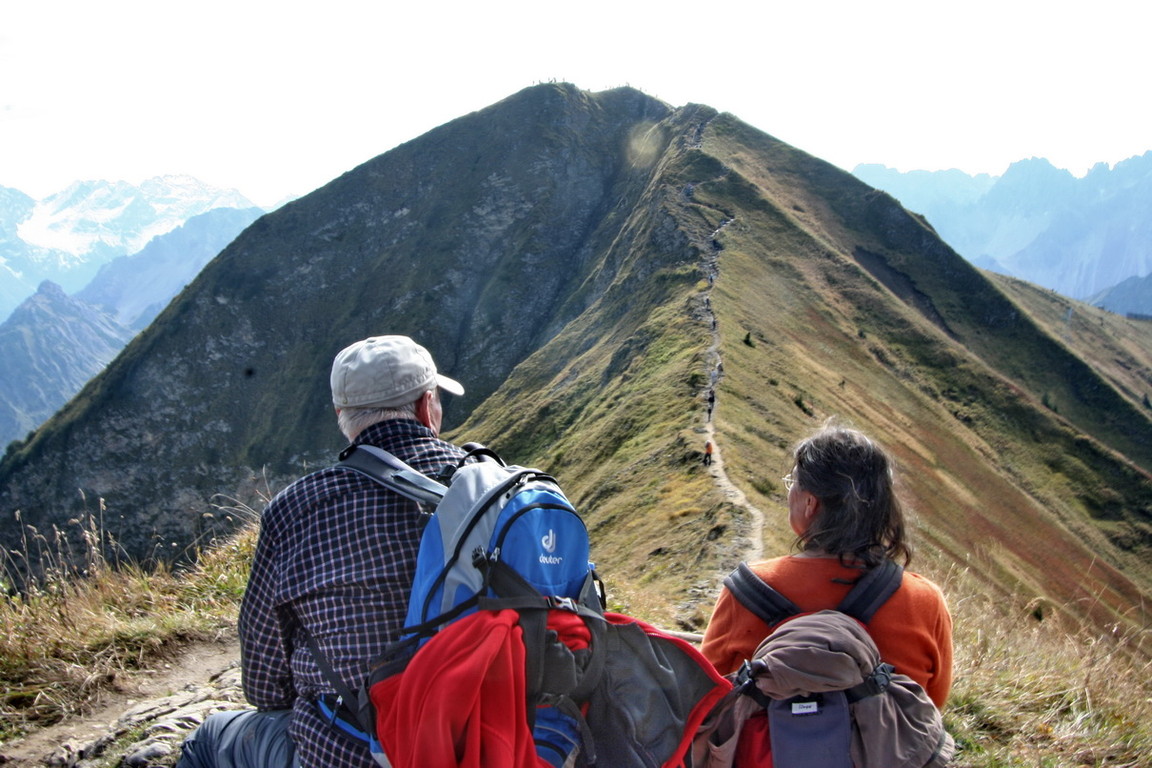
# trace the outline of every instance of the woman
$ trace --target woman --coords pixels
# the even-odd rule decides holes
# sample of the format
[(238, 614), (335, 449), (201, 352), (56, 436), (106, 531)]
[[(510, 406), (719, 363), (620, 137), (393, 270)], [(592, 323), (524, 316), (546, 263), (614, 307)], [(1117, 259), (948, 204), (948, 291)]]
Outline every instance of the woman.
[[(795, 554), (751, 565), (756, 574), (806, 612), (834, 608), (864, 572), (888, 558), (907, 566), (912, 552), (906, 540), (902, 507), (893, 490), (891, 462), (886, 452), (861, 432), (830, 424), (795, 446), (793, 470), (783, 479), (788, 493), (789, 522), (797, 537)], [(939, 708), (945, 704), (952, 681), (952, 622), (941, 590), (927, 578), (905, 571), (901, 586), (875, 614), (868, 627), (883, 659), (921, 685)], [(745, 659), (749, 659), (771, 628), (737, 601), (726, 588), (720, 594), (703, 640), (702, 652), (723, 675), (735, 671)]]

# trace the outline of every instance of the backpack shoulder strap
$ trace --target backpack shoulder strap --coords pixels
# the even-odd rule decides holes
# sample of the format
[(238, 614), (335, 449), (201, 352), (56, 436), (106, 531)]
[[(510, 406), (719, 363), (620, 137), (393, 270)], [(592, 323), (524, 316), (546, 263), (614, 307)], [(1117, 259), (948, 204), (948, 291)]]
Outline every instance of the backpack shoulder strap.
[(874, 614), (901, 585), (903, 574), (903, 567), (889, 559), (885, 559), (882, 563), (865, 573), (836, 609), (850, 616), (865, 624), (869, 623)]
[(312, 634), (305, 631), (304, 635), (314, 661), (323, 676), (336, 693), (335, 695), (320, 694), (315, 697), (314, 702), (324, 719), (341, 730), (362, 741), (372, 743), (371, 728), (366, 728), (365, 723), (372, 724), (371, 710), (366, 709), (367, 701), (362, 692), (351, 689), (334, 669)]
[[(724, 584), (741, 604), (771, 626), (789, 617), (802, 612), (799, 607), (758, 576), (747, 564), (743, 562), (725, 578)], [(836, 609), (866, 624), (870, 621), (874, 614), (902, 584), (903, 567), (887, 558), (881, 564), (864, 574)]]
[(446, 486), (426, 476), (383, 449), (367, 444), (352, 445), (341, 453), (340, 461), (336, 466), (352, 470), (373, 480), (387, 488), (418, 502), (433, 505), (437, 504), (446, 492)]
[(738, 567), (724, 579), (724, 585), (742, 605), (770, 626), (774, 625), (791, 616), (801, 612), (800, 608), (757, 575), (746, 562), (741, 562)]

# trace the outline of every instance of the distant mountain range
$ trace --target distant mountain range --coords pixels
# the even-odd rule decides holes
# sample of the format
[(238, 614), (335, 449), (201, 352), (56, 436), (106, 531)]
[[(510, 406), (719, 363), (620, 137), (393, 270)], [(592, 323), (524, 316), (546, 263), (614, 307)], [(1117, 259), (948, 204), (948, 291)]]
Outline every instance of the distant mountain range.
[(1088, 298), (1087, 301), (1095, 306), (1102, 307), (1119, 314), (1146, 319), (1152, 318), (1152, 274), (1138, 277), (1131, 277), (1112, 287), (1104, 290)]
[(264, 213), (259, 208), (219, 208), (193, 217), (170, 232), (156, 237), (137, 253), (117, 258), (103, 265), (90, 283), (72, 297), (50, 279), (42, 282), (35, 296), (25, 300), (0, 327), (0, 446), (27, 435), (75, 395), (86, 382), (112, 360), (140, 329), (144, 328), (185, 285), (243, 229)]
[(0, 327), (0, 441), (5, 445), (39, 426), (119, 353), (135, 333), (97, 307), (70, 297), (55, 283), (44, 281), (35, 295), (24, 302)]
[[(698, 607), (754, 543), (784, 553), (790, 541), (782, 484), (792, 443), (833, 415), (858, 425), (893, 450), (915, 533), (918, 570), (944, 575), (960, 568), (987, 587), (987, 598), (1039, 606), (1113, 629), (1139, 621), (1152, 595), (1152, 350), (1144, 325), (973, 266), (888, 193), (703, 104), (674, 108), (629, 87), (593, 94), (565, 84), (543, 84), (451, 122), (374, 159), (245, 228), (101, 373), (29, 438), (12, 443), (0, 465), (0, 538), (16, 542), (29, 527), (75, 533), (75, 521), (100, 513), (115, 555), (147, 561), (190, 553), (297, 474), (333, 462), (341, 446), (327, 387), (331, 358), (346, 343), (372, 334), (405, 333), (420, 339), (467, 392), (444, 403), (449, 438), (485, 442), (510, 460), (555, 473), (589, 525), (596, 562), (622, 606), (667, 606), (680, 627), (699, 630), (707, 616)], [(738, 502), (702, 467), (706, 394), (722, 361), (712, 424), (726, 475), (763, 516)]]
[(81, 290), (96, 274), (100, 267), (116, 258), (138, 252), (153, 238), (168, 233), (194, 216), (219, 208), (249, 209), (256, 206), (236, 191), (216, 188), (186, 176), (166, 176), (150, 179), (137, 186), (121, 181), (82, 181), (39, 201), (17, 190), (0, 187), (0, 318), (6, 318), (21, 301), (35, 293), (40, 283), (47, 279), (61, 286), (67, 294)]
[[(137, 187), (122, 182), (82, 181), (39, 202), (16, 190), (0, 188), (0, 312), (8, 318), (0, 326), (0, 446), (24, 436), (59, 409), (183, 288), (234, 236), (263, 213), (235, 191), (217, 189), (186, 176), (152, 178)], [(39, 286), (32, 296), (24, 295), (29, 286)]]
[(1051, 165), (1047, 160), (1034, 158), (1012, 164), (1002, 176), (971, 176), (956, 170), (902, 172), (880, 165), (860, 165), (852, 171), (858, 178), (895, 196), (905, 207), (923, 214), (943, 239), (973, 264), (1028, 281), (1070, 297), (1086, 300), (1120, 314), (1134, 312), (1152, 313), (1152, 290), (1137, 300), (1131, 284), (1122, 297), (1110, 294), (1110, 289), (1131, 278), (1144, 278), (1152, 271), (1152, 171), (1152, 151), (1109, 166), (1101, 162), (1080, 179)]
[(223, 207), (193, 216), (176, 228), (153, 239), (139, 251), (113, 260), (103, 265), (89, 284), (75, 294), (76, 298), (101, 308), (115, 317), (117, 321), (137, 331), (147, 326), (172, 298), (198, 274), (200, 270), (244, 229), (265, 212), (260, 209)]

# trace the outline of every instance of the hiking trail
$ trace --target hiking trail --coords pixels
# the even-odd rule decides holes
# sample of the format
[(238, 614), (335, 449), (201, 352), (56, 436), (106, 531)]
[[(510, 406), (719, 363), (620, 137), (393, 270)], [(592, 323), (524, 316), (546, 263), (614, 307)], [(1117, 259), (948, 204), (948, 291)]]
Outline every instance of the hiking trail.
[(709, 284), (703, 294), (704, 321), (710, 325), (711, 343), (705, 355), (709, 392), (715, 395), (715, 403), (706, 403), (705, 423), (703, 429), (704, 439), (712, 442), (713, 448), (711, 463), (706, 468), (725, 498), (734, 505), (746, 511), (749, 517), (746, 546), (742, 550), (741, 559), (749, 562), (764, 559), (763, 539), (765, 516), (730, 479), (725, 468), (721, 446), (717, 439), (714, 420), (721, 401), (718, 388), (723, 378), (723, 363), (720, 353), (720, 331), (717, 318), (711, 303), (712, 288), (719, 275), (719, 255), (723, 248), (718, 239), (720, 233), (736, 219), (728, 218), (723, 221), (710, 237), (710, 247), (705, 253), (702, 267)]
[(147, 670), (119, 675), (113, 689), (103, 694), (91, 711), (71, 716), (59, 723), (37, 729), (22, 738), (0, 743), (0, 765), (16, 767), (51, 766), (58, 768), (80, 768), (105, 763), (129, 766), (168, 766), (175, 760), (175, 744), (210, 711), (240, 706), (242, 699), (239, 684), (239, 642), (234, 628), (220, 632), (219, 637), (179, 644)]

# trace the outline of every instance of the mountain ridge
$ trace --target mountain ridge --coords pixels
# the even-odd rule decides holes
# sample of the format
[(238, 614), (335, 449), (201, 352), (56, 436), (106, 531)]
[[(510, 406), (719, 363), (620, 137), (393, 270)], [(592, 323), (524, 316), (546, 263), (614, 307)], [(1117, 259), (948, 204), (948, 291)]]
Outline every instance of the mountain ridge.
[(1088, 303), (1122, 315), (1133, 316), (1152, 317), (1152, 275), (1132, 276), (1088, 298)]
[(76, 294), (77, 298), (102, 307), (114, 315), (119, 322), (137, 330), (144, 328), (184, 286), (243, 229), (265, 212), (259, 208), (218, 207), (192, 216), (164, 234), (153, 237), (141, 250), (117, 258), (102, 265), (94, 278)]
[(37, 427), (53, 413), (97, 371), (110, 362), (133, 335), (132, 331), (95, 306), (68, 296), (61, 287), (46, 280), (34, 296), (22, 303), (0, 327), (0, 358), (6, 362), (0, 373), (0, 443), (5, 444)]
[(49, 417), (120, 351), (138, 330), (147, 325), (179, 290), (245, 226), (263, 213), (260, 209), (219, 208), (198, 215), (165, 234), (156, 236), (138, 253), (117, 258), (103, 265), (90, 283), (70, 299), (57, 284), (44, 280), (37, 294), (23, 301), (0, 326), (0, 358), (5, 362), (0, 378), (0, 446), (23, 437)]
[[(335, 349), (374, 332), (409, 333), (430, 348), (444, 372), (464, 382), (468, 394), (445, 403), (452, 436), (487, 443), (514, 461), (537, 464), (559, 476), (586, 518), (602, 560), (629, 601), (663, 600), (683, 629), (702, 626), (701, 605), (747, 546), (752, 522), (703, 472), (704, 398), (714, 365), (722, 361), (714, 423), (730, 476), (758, 509), (778, 510), (789, 444), (830, 416), (846, 416), (892, 449), (900, 463), (929, 573), (959, 566), (977, 569), (990, 590), (1037, 599), (1100, 624), (1128, 621), (1149, 590), (1151, 422), (1132, 386), (1093, 370), (1026, 307), (943, 243), (923, 218), (834, 167), (705, 105), (673, 108), (629, 88), (592, 94), (561, 83), (526, 89), (378, 157), (251, 225), (78, 397), (0, 465), (0, 511), (21, 508), (26, 522), (43, 525), (75, 515), (75, 506), (60, 510), (75, 487), (133, 521), (113, 533), (129, 552), (176, 551), (227, 527), (219, 514), (206, 518), (215, 492), (258, 506), (260, 493), (333, 456), (340, 446), (328, 401), (326, 367)], [(781, 526), (768, 525), (764, 548), (784, 552), (791, 536)], [(68, 448), (83, 445), (88, 464), (66, 464)]]

